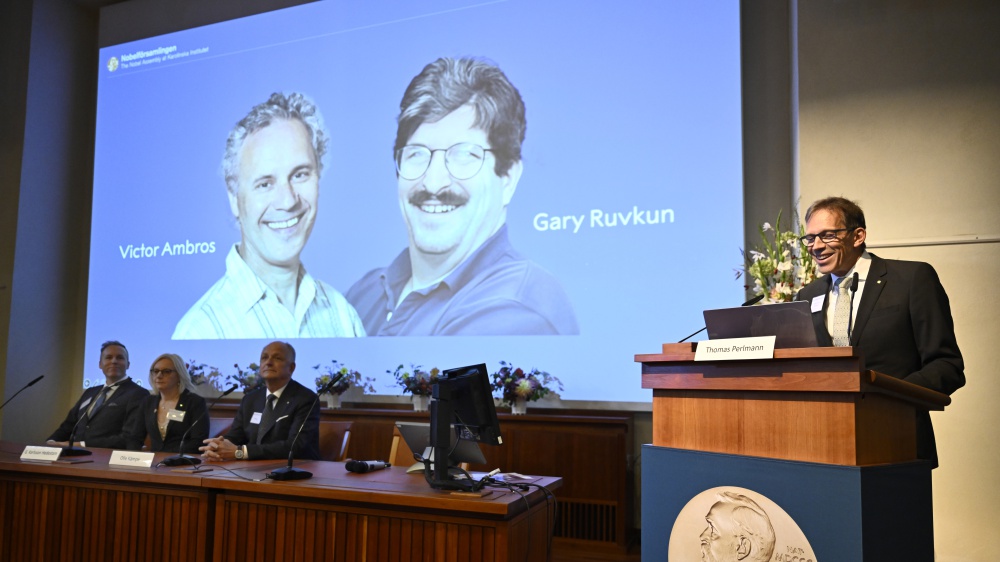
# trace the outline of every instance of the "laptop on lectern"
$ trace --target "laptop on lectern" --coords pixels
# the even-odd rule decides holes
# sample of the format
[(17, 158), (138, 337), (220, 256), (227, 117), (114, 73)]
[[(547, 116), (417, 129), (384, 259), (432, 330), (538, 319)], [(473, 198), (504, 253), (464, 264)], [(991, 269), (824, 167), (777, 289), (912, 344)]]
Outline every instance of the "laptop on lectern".
[(775, 348), (790, 348), (819, 347), (812, 320), (810, 303), (805, 301), (709, 310), (703, 312), (709, 339), (721, 339), (766, 336), (775, 336)]

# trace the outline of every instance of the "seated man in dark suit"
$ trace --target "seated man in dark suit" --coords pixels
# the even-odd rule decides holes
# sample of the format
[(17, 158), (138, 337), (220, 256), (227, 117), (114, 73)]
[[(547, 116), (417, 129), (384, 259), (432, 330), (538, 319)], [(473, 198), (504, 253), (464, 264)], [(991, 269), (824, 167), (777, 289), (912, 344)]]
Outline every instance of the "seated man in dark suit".
[(138, 414), (138, 408), (148, 392), (126, 376), (129, 365), (128, 350), (118, 341), (109, 341), (102, 344), (99, 366), (107, 379), (103, 387), (94, 386), (86, 389), (79, 400), (71, 409), (62, 423), (48, 439), (47, 444), (65, 447), (71, 445), (70, 438), (82, 446), (122, 449), (127, 447), (127, 430), (129, 421)]
[(295, 367), (295, 349), (287, 342), (272, 342), (263, 349), (260, 359), (260, 375), (265, 383), (265, 387), (248, 392), (242, 399), (229, 432), (223, 437), (204, 440), (205, 445), (200, 448), (204, 458), (214, 461), (232, 460), (283, 459), (287, 458), (300, 427), (302, 431), (295, 443), (294, 458), (319, 460), (319, 407), (315, 405), (316, 394), (291, 378)]
[[(852, 346), (861, 353), (863, 369), (873, 370), (949, 395), (965, 384), (964, 363), (956, 340), (948, 297), (933, 267), (926, 263), (882, 259), (866, 251), (866, 224), (863, 212), (857, 204), (844, 198), (831, 197), (814, 202), (806, 212), (806, 234), (803, 239), (824, 275), (802, 289), (795, 299), (812, 302), (813, 322), (820, 345)], [(936, 446), (928, 412), (920, 411), (917, 421), (917, 456), (937, 463)]]

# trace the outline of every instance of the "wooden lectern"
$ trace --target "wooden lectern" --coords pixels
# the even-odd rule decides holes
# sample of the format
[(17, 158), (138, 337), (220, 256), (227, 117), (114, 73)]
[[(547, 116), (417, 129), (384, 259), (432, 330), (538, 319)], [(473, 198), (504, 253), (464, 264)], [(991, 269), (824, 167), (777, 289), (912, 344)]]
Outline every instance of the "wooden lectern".
[(916, 416), (918, 409), (941, 410), (950, 402), (950, 397), (876, 372), (861, 370), (861, 358), (849, 347), (777, 349), (773, 359), (695, 362), (695, 344), (663, 344), (662, 353), (635, 355), (642, 366), (642, 386), (653, 390), (653, 443), (643, 447), (642, 516), (643, 560), (669, 560), (668, 545), (672, 541), (692, 550), (681, 558), (696, 556), (700, 531), (679, 531), (692, 520), (681, 512), (696, 496), (722, 489), (746, 489), (776, 502), (796, 524), (809, 544), (797, 543), (786, 534), (775, 533), (774, 560), (814, 560), (798, 556), (811, 548), (817, 562), (880, 560), (934, 561), (931, 462), (916, 459)]
[(642, 362), (642, 387), (653, 389), (653, 445), (684, 449), (850, 466), (860, 466), (916, 460), (916, 409), (941, 410), (951, 402), (949, 396), (873, 371), (861, 371), (861, 358), (848, 347), (777, 349), (773, 360), (695, 362), (695, 343), (663, 344), (663, 353), (635, 355), (636, 362)]

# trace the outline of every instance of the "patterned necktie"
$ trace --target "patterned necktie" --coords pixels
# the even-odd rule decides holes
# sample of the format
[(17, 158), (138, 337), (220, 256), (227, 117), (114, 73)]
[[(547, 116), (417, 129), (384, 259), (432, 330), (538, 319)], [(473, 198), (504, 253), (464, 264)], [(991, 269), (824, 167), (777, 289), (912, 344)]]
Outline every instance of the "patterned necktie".
[(843, 347), (850, 345), (850, 339), (849, 332), (852, 302), (848, 287), (853, 278), (846, 276), (840, 279), (836, 287), (837, 293), (837, 301), (834, 313), (834, 318), (831, 336), (832, 336), (834, 346)]
[(107, 386), (109, 387), (104, 387), (98, 395), (93, 404), (88, 412), (88, 418), (92, 419), (105, 402), (108, 393), (113, 386)]
[(257, 444), (261, 444), (264, 436), (274, 423), (274, 411), (276, 399), (276, 395), (270, 394), (267, 398), (267, 402), (262, 417), (261, 422), (258, 427)]

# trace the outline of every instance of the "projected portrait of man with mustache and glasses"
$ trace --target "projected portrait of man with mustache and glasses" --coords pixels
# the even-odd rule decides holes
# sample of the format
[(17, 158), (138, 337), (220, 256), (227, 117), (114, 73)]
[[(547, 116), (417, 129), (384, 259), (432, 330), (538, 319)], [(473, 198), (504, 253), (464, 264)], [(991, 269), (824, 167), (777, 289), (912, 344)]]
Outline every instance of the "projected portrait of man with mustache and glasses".
[(523, 171), (521, 148), (526, 130), (525, 107), (519, 92), (496, 65), (476, 58), (442, 58), (428, 65), (412, 80), (401, 101), (394, 152), (400, 210), (408, 230), (409, 246), (388, 267), (372, 270), (352, 286), (347, 297), (360, 314), (368, 335), (392, 336), (465, 335), (563, 335), (579, 333), (574, 310), (561, 284), (548, 272), (518, 253), (510, 243), (506, 223), (507, 211)]
[(274, 93), (267, 101), (256, 106), (232, 129), (227, 140), (223, 168), (231, 211), (240, 225), (241, 241), (232, 247), (226, 258), (226, 273), (188, 311), (177, 324), (172, 339), (296, 338), (365, 336), (364, 330), (357, 313), (341, 294), (328, 285), (311, 277), (299, 260), (310, 235), (318, 212), (319, 181), (328, 140), (319, 111), (307, 97), (299, 93)]

